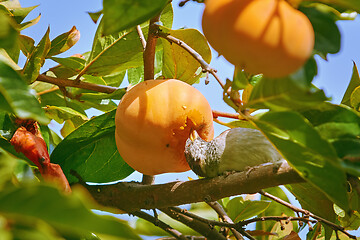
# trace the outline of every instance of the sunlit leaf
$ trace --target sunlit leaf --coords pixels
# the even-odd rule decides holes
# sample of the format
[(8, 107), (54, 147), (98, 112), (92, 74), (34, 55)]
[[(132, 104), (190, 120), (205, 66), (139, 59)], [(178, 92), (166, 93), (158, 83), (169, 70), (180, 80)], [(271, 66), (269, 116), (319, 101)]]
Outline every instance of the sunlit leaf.
[(19, 24), (23, 21), (28, 14), (37, 7), (40, 5), (36, 5), (36, 6), (21, 8), (23, 7), (13, 8), (11, 11), (16, 22)]
[(48, 117), (52, 119), (61, 124), (65, 121), (64, 120), (72, 119), (79, 122), (79, 124), (83, 123), (88, 120), (87, 116), (68, 107), (46, 106), (48, 107), (45, 107), (45, 112)]
[(9, 154), (3, 149), (0, 146), (0, 190), (2, 190), (4, 185), (9, 182), (10, 182), (13, 176), (13, 171), (16, 165), (16, 158)]
[(70, 174), (71, 170), (75, 171), (82, 177), (84, 181), (101, 183), (119, 180), (126, 177), (133, 172), (133, 169), (128, 166), (123, 160), (119, 154), (115, 142), (115, 110), (94, 118), (81, 126), (69, 135), (56, 147), (51, 155), (51, 161), (60, 164), (64, 172), (70, 183), (77, 182), (76, 178)]
[[(184, 49), (176, 44), (172, 43), (172, 44), (166, 40), (162, 39), (164, 57), (163, 58), (163, 68), (162, 73), (165, 78), (172, 78), (182, 80), (190, 84), (194, 83), (199, 79), (202, 74), (201, 67), (200, 63), (191, 55)], [(206, 39), (198, 30), (194, 29), (187, 29), (171, 30), (164, 27), (160, 27), (163, 32), (183, 41), (193, 49), (199, 54), (200, 54), (205, 61), (209, 63), (211, 60), (211, 52), (208, 44)]]
[(158, 15), (168, 2), (167, 0), (103, 0), (104, 26), (104, 31), (105, 35), (116, 33), (135, 26), (144, 22), (155, 16), (157, 13)]
[(8, 190), (0, 192), (0, 210), (2, 214), (15, 215), (19, 215), (42, 220), (60, 229), (79, 234), (83, 234), (87, 232), (93, 232), (116, 236), (122, 239), (140, 239), (127, 224), (113, 217), (107, 216), (100, 216), (92, 213), (76, 195), (70, 195), (66, 196), (58, 191), (57, 189), (51, 187), (38, 185), (29, 185), (24, 187), (6, 189)]
[(41, 15), (39, 15), (39, 16), (31, 20), (20, 24), (20, 30), (23, 30), (34, 25), (38, 23), (41, 17)]
[(353, 69), (353, 73), (349, 84), (341, 102), (341, 103), (351, 107), (351, 95), (354, 90), (359, 86), (360, 86), (360, 79), (358, 70), (356, 65), (354, 61)]
[(80, 38), (80, 33), (76, 28), (74, 25), (71, 30), (58, 36), (54, 39), (51, 42), (51, 47), (46, 57), (48, 58), (52, 56), (57, 55), (66, 51), (76, 44)]
[(40, 70), (40, 69), (43, 65), (45, 61), (45, 57), (47, 54), (50, 48), (50, 44), (49, 33), (50, 29), (48, 28), (45, 34), (39, 43), (35, 48), (28, 58), (24, 67), (23, 71), (24, 77), (28, 83), (31, 83), (35, 81), (39, 74)]
[(20, 35), (19, 38), (19, 43), (20, 49), (25, 56), (28, 57), (34, 49), (36, 47), (34, 46), (35, 42), (33, 38), (23, 35)]
[(52, 60), (58, 63), (67, 68), (75, 71), (78, 72), (84, 68), (86, 60), (82, 58), (76, 57), (69, 57), (65, 58), (51, 57)]
[(341, 168), (341, 164), (338, 158), (335, 150), (330, 143), (323, 139), (317, 131), (299, 114), (295, 112), (269, 112), (264, 114), (258, 119), (253, 121), (257, 126), (277, 148), (285, 158), (305, 180), (327, 195), (333, 201), (344, 209), (349, 209), (346, 186), (346, 174)]
[(47, 124), (48, 120), (35, 97), (19, 74), (13, 69), (9, 66), (4, 63), (5, 62), (0, 61), (0, 109), (11, 112), (17, 115), (18, 117), (26, 119), (29, 118), (34, 119), (42, 123)]
[(228, 202), (226, 206), (227, 212), (230, 218), (235, 222), (236, 222), (250, 218), (259, 214), (266, 210), (269, 206), (271, 202), (269, 201), (252, 201), (248, 200), (244, 201), (242, 197), (237, 197), (232, 199)]
[(317, 0), (318, 2), (322, 2), (326, 4), (332, 4), (339, 7), (360, 12), (360, 2), (357, 0)]
[(355, 88), (351, 95), (350, 99), (350, 103), (353, 108), (358, 111), (360, 111), (360, 86), (356, 87), (358, 88)]

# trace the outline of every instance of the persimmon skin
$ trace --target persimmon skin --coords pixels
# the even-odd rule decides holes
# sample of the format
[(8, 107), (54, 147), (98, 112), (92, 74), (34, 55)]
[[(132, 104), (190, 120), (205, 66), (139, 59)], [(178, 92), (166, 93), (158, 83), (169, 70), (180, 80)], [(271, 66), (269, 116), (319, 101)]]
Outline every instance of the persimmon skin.
[(313, 27), (309, 19), (301, 12), (295, 9), (284, 0), (206, 0), (204, 13), (202, 19), (202, 26), (204, 34), (213, 48), (226, 58), (231, 63), (244, 69), (248, 72), (254, 74), (262, 73), (266, 76), (273, 78), (282, 77), (289, 75), (299, 69), (308, 59), (311, 56), (315, 40)]
[(166, 80), (148, 80), (138, 84), (129, 90), (123, 97), (116, 111), (115, 123), (116, 127), (115, 133), (115, 137), (118, 150), (123, 159), (134, 169), (146, 175), (154, 175), (171, 172), (183, 172), (191, 169), (190, 168), (184, 156), (185, 143), (193, 130), (197, 131), (200, 137), (206, 141), (212, 140), (214, 135), (212, 111), (209, 104), (204, 96), (196, 89), (188, 84), (178, 80), (172, 79)]

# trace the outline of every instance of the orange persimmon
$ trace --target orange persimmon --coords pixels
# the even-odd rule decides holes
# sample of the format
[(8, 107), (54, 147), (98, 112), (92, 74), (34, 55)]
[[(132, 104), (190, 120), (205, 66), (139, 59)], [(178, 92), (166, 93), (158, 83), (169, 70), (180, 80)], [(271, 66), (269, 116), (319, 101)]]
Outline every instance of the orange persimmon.
[(314, 45), (314, 31), (310, 20), (301, 12), (294, 8), (285, 0), (205, 0), (205, 8), (202, 19), (202, 26), (204, 34), (213, 48), (226, 58), (231, 63), (244, 69), (248, 72), (254, 74), (262, 73), (266, 76), (271, 77), (282, 77), (292, 73), (299, 69), (308, 59), (311, 56)]
[(138, 84), (129, 90), (123, 97), (117, 109), (115, 120), (116, 127), (115, 136), (117, 147), (122, 158), (134, 169), (144, 174), (153, 175), (170, 172), (182, 172), (190, 169), (184, 155), (185, 142), (190, 135), (192, 131), (196, 131), (202, 139), (208, 141), (212, 140), (214, 133), (212, 111), (209, 104), (204, 96), (196, 89), (190, 85), (179, 80), (171, 79), (166, 80), (149, 80)]

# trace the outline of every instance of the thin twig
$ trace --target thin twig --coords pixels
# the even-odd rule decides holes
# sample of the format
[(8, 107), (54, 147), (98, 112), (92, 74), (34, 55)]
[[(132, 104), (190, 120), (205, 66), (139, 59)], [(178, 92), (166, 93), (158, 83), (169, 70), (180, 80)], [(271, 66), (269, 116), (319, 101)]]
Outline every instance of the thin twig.
[[(218, 202), (214, 201), (210, 202), (207, 202), (207, 203), (213, 210), (217, 212), (218, 215), (224, 222), (229, 223), (234, 223), (230, 217), (227, 214), (223, 208)], [(239, 232), (234, 228), (229, 228), (232, 233), (233, 233), (234, 237), (238, 240), (242, 240), (244, 239), (240, 232)]]
[(214, 118), (223, 117), (236, 119), (240, 119), (242, 117), (237, 113), (231, 113), (223, 112), (215, 110), (212, 110), (213, 116)]
[(183, 41), (170, 35), (158, 30), (155, 34), (156, 34), (157, 37), (159, 37), (163, 38), (172, 43), (174, 43), (181, 47), (194, 57), (200, 64), (203, 70), (203, 72), (207, 72), (211, 73), (218, 82), (223, 89), (224, 89), (225, 85), (217, 74), (215, 69), (211, 68), (209, 64), (203, 59), (201, 55)]
[(143, 51), (145, 51), (146, 47), (146, 40), (143, 33), (140, 25), (137, 25), (136, 28), (138, 34), (143, 47)]
[(91, 90), (104, 93), (112, 93), (120, 88), (109, 86), (101, 85), (85, 82), (79, 81), (81, 82), (77, 82), (73, 80), (57, 78), (48, 76), (42, 74), (37, 77), (37, 81), (45, 82), (53, 84), (58, 86), (59, 87), (72, 87), (84, 89)]
[(356, 239), (356, 237), (352, 235), (345, 231), (344, 227), (337, 225), (321, 217), (314, 214), (307, 210), (299, 208), (281, 199), (266, 192), (262, 190), (258, 192), (260, 193), (260, 194), (273, 200), (287, 207), (296, 212), (300, 212), (317, 220), (320, 222), (322, 222), (327, 225), (331, 227), (332, 229), (336, 231), (340, 231), (347, 235), (349, 238)]
[(179, 240), (188, 240), (186, 236), (185, 236), (181, 233), (164, 222), (152, 216), (151, 215), (141, 211), (131, 212), (132, 216), (133, 215), (146, 220), (152, 223), (156, 226), (162, 229), (174, 237)]
[(198, 216), (194, 214), (192, 215), (197, 217), (191, 217), (191, 216), (186, 214), (186, 215), (181, 212), (173, 210), (175, 209), (173, 208), (164, 208), (160, 210), (170, 217), (180, 222), (193, 229), (197, 232), (209, 239), (227, 240), (226, 239), (226, 237), (218, 232), (217, 230), (205, 222), (198, 220), (199, 216)]

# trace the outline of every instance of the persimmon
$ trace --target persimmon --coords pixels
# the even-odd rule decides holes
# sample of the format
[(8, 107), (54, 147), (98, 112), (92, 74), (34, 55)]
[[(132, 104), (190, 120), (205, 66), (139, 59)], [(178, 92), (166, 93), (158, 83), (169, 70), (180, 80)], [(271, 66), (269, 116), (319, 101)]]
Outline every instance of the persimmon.
[(212, 111), (208, 102), (204, 96), (196, 89), (190, 85), (179, 80), (171, 79), (166, 80), (149, 80), (138, 84), (129, 90), (122, 98), (117, 109), (115, 120), (116, 128), (115, 137), (118, 150), (123, 159), (134, 169), (144, 174), (153, 175), (170, 172), (182, 172), (190, 169), (184, 154), (186, 140), (187, 140), (192, 132), (196, 131), (201, 138), (206, 141), (211, 141), (214, 135)]
[(302, 12), (292, 7), (286, 0), (205, 0), (205, 7), (202, 19), (202, 26), (204, 34), (213, 48), (226, 58), (231, 63), (244, 69), (248, 72), (254, 74), (262, 73), (266, 76), (271, 77), (283, 77), (292, 73), (299, 69), (307, 60), (311, 56), (314, 45), (314, 31), (310, 20)]

